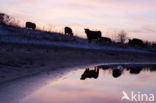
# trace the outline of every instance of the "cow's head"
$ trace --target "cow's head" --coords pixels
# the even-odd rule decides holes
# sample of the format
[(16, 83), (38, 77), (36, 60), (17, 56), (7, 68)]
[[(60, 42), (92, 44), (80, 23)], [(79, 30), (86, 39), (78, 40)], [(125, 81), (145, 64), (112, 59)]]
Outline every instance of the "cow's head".
[(90, 30), (86, 28), (84, 29), (86, 34), (88, 32), (90, 31)]

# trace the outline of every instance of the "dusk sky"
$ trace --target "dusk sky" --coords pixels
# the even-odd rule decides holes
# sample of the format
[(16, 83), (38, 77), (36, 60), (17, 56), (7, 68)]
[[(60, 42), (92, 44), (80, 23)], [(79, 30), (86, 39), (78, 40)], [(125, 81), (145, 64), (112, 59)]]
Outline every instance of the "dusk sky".
[(62, 31), (64, 26), (70, 26), (75, 34), (84, 37), (86, 36), (84, 32), (84, 28), (89, 28), (93, 30), (101, 30), (103, 34), (101, 35), (105, 36), (112, 37), (113, 33), (116, 33), (122, 30), (126, 31), (127, 32), (129, 37), (134, 38), (132, 37), (140, 38), (145, 40), (156, 41), (156, 0), (0, 0), (0, 12), (3, 12), (12, 16), (22, 19), (22, 20), (35, 22), (38, 26), (42, 27), (41, 24), (45, 24), (47, 25), (51, 24), (55, 26)]

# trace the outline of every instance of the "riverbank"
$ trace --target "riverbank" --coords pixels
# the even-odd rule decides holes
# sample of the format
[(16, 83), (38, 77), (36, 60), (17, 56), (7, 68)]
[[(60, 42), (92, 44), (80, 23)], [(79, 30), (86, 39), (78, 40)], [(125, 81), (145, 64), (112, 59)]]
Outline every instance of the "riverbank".
[(118, 51), (102, 50), (89, 49), (73, 48), (69, 47), (53, 46), (40, 46), (34, 45), (14, 44), (9, 44), (3, 43), (5, 44), (0, 44), (0, 83), (2, 83), (26, 76), (27, 76), (43, 72), (53, 71), (59, 69), (67, 68), (71, 68), (83, 65), (95, 64), (110, 63), (155, 63), (156, 61), (156, 56), (155, 54), (145, 53), (125, 52)]

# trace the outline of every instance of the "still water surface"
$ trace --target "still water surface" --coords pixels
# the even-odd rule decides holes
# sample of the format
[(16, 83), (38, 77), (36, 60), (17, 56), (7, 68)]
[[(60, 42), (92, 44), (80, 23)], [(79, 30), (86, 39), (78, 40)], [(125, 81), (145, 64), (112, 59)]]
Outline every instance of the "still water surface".
[[(102, 65), (102, 66), (80, 69), (70, 72), (55, 81), (53, 81), (45, 86), (35, 91), (30, 95), (24, 98), (21, 102), (22, 103), (130, 103), (128, 102), (133, 103), (132, 101), (125, 100), (121, 101), (121, 99), (123, 95), (123, 91), (126, 92), (129, 97), (131, 96), (131, 92), (137, 93), (137, 97), (142, 94), (147, 94), (148, 97), (143, 97), (144, 102), (137, 102), (140, 103), (146, 103), (150, 102), (145, 100), (150, 98), (149, 94), (154, 94), (152, 95), (156, 96), (156, 65)], [(151, 103), (156, 103), (156, 100), (153, 102)], [(138, 97), (137, 100), (138, 101)]]

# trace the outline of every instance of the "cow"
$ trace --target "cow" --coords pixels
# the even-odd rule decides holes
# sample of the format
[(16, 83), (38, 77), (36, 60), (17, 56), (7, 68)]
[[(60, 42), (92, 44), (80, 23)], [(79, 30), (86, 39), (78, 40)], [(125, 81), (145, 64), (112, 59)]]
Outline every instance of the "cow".
[(100, 44), (108, 44), (112, 43), (112, 40), (110, 38), (106, 37), (101, 37), (99, 41)]
[(153, 43), (152, 46), (154, 48), (156, 48), (156, 43)]
[(142, 68), (140, 67), (131, 67), (133, 68), (128, 68), (130, 69), (130, 73), (133, 74), (139, 74), (142, 70)]
[(31, 22), (26, 22), (26, 28), (32, 28), (30, 29), (35, 30), (36, 28), (36, 24)]
[(118, 66), (114, 68), (113, 69), (112, 75), (115, 79), (116, 78), (120, 77), (123, 72), (123, 68), (124, 69), (122, 66)]
[(73, 33), (71, 28), (70, 27), (66, 27), (64, 28), (65, 32), (65, 35), (73, 36)]
[(101, 36), (101, 31), (92, 31), (88, 29), (85, 29), (85, 32), (87, 36), (88, 40), (88, 42), (91, 42), (91, 40), (96, 39), (94, 40), (98, 40), (96, 41), (100, 40)]
[(5, 14), (1, 13), (0, 14), (0, 24), (2, 24), (3, 26), (4, 22), (4, 18)]
[(86, 69), (82, 75), (80, 79), (83, 80), (85, 80), (87, 78), (93, 78), (97, 79), (99, 75), (99, 69), (95, 67), (94, 70), (89, 70), (89, 68)]
[(142, 40), (135, 38), (134, 37), (131, 41), (129, 38), (129, 43), (127, 44), (134, 46), (143, 46), (144, 45)]
[(0, 25), (8, 25), (9, 21), (10, 21), (10, 17), (7, 15), (3, 13), (0, 13)]

